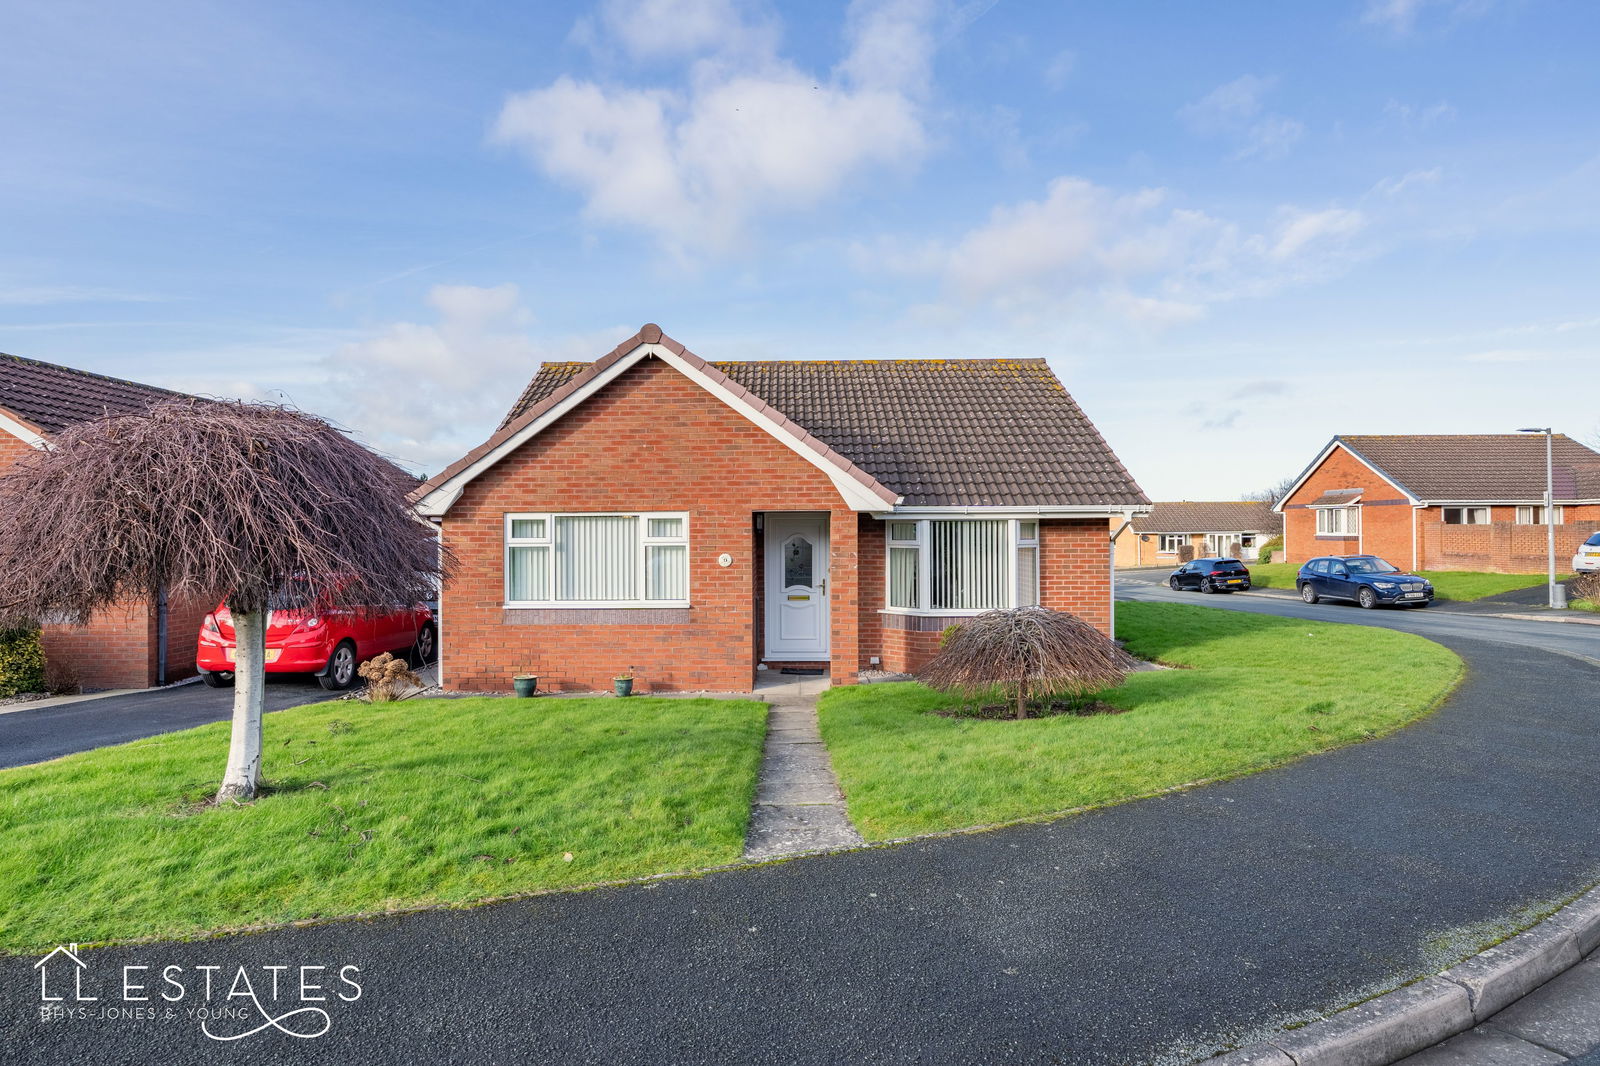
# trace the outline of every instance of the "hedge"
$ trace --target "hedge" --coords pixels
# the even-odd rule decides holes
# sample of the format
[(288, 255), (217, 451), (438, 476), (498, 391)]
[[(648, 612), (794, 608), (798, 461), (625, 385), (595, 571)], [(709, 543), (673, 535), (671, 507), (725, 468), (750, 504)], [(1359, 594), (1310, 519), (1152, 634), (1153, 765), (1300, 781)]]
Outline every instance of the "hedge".
[(45, 661), (39, 629), (35, 628), (0, 630), (0, 698), (7, 698), (23, 693), (44, 691), (45, 686)]

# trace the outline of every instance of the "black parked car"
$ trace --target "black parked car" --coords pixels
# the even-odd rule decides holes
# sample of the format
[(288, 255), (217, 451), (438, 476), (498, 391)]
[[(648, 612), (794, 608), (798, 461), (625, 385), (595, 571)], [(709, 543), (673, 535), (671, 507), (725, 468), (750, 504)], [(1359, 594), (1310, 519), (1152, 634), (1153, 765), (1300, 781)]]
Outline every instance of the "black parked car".
[(1240, 560), (1232, 558), (1205, 558), (1194, 560), (1179, 567), (1169, 578), (1169, 585), (1173, 590), (1196, 589), (1205, 593), (1231, 592), (1248, 590), (1251, 586), (1250, 572)]
[(1313, 604), (1324, 598), (1353, 601), (1370, 610), (1382, 604), (1427, 607), (1434, 597), (1435, 589), (1427, 579), (1405, 572), (1376, 556), (1317, 557), (1303, 565), (1297, 574), (1297, 589), (1305, 603)]

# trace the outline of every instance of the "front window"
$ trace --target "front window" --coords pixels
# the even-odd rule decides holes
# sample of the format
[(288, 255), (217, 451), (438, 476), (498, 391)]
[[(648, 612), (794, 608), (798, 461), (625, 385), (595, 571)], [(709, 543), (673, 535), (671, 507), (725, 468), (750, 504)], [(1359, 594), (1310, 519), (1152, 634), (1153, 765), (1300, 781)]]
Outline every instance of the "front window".
[(1442, 519), (1445, 524), (1485, 525), (1490, 523), (1490, 509), (1486, 507), (1444, 507), (1442, 511)]
[(1188, 534), (1160, 534), (1159, 553), (1164, 554), (1175, 554), (1188, 543)]
[(998, 519), (955, 519), (951, 520), (893, 520), (887, 523), (887, 605), (893, 609), (964, 613), (1037, 604), (1039, 599), (1039, 527), (1037, 521)]
[(1317, 510), (1317, 531), (1318, 535), (1353, 536), (1360, 532), (1360, 510), (1358, 506), (1322, 507)]
[(688, 517), (684, 514), (518, 514), (505, 517), (505, 601), (512, 606), (589, 606), (686, 605), (688, 601)]
[[(1547, 525), (1545, 507), (1541, 505), (1523, 505), (1516, 508), (1516, 523), (1523, 525)], [(1557, 505), (1553, 508), (1554, 524), (1562, 524), (1564, 520), (1563, 506)]]

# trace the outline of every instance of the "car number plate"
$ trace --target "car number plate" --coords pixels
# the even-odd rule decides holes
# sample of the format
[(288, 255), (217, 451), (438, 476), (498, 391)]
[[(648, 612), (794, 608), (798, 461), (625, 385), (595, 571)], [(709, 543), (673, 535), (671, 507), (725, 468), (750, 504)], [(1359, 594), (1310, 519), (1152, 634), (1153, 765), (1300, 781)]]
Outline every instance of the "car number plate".
[(1228, 579), (1225, 584), (1234, 585), (1243, 584), (1243, 579), (1236, 579)]
[(1420, 599), (1424, 598), (1424, 594), (1421, 592), (1404, 592), (1401, 598), (1408, 599)]
[[(281, 655), (281, 649), (276, 649), (270, 648), (265, 650), (265, 663), (275, 663)], [(236, 648), (227, 648), (225, 651), (225, 657), (228, 662), (236, 662)]]

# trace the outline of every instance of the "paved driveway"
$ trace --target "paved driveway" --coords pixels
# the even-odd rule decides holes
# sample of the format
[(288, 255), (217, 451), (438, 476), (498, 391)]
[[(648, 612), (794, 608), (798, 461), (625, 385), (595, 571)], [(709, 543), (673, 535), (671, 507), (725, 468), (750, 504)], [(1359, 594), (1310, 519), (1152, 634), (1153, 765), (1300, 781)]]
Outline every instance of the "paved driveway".
[[(211, 689), (198, 682), (179, 687), (113, 696), (53, 707), (17, 710), (0, 715), (0, 768), (38, 762), (67, 754), (228, 719), (232, 709), (233, 689)], [(287, 676), (269, 679), (265, 697), (266, 709), (270, 712), (331, 697), (312, 676)]]
[[(826, 856), (689, 879), (550, 896), (486, 907), (341, 923), (202, 942), (97, 950), (85, 956), (94, 979), (111, 983), (124, 965), (224, 967), (360, 965), (363, 993), (356, 1002), (328, 1002), (331, 1032), (309, 1042), (268, 1030), (231, 1046), (211, 1043), (193, 1020), (40, 1022), (33, 960), (0, 960), (0, 1033), (10, 1062), (128, 1061), (207, 1062), (246, 1056), (255, 1062), (815, 1063), (1027, 1063), (1120, 1064), (1184, 1062), (1440, 969), (1499, 935), (1509, 916), (1574, 895), (1600, 878), (1600, 670), (1581, 657), (1538, 649), (1535, 635), (1504, 643), (1444, 636), (1472, 665), (1465, 684), (1440, 712), (1392, 736), (1235, 781), (1039, 825)], [(1222, 601), (1243, 609), (1293, 608), (1238, 596)], [(1563, 625), (1537, 623), (1553, 639), (1570, 639)]]

